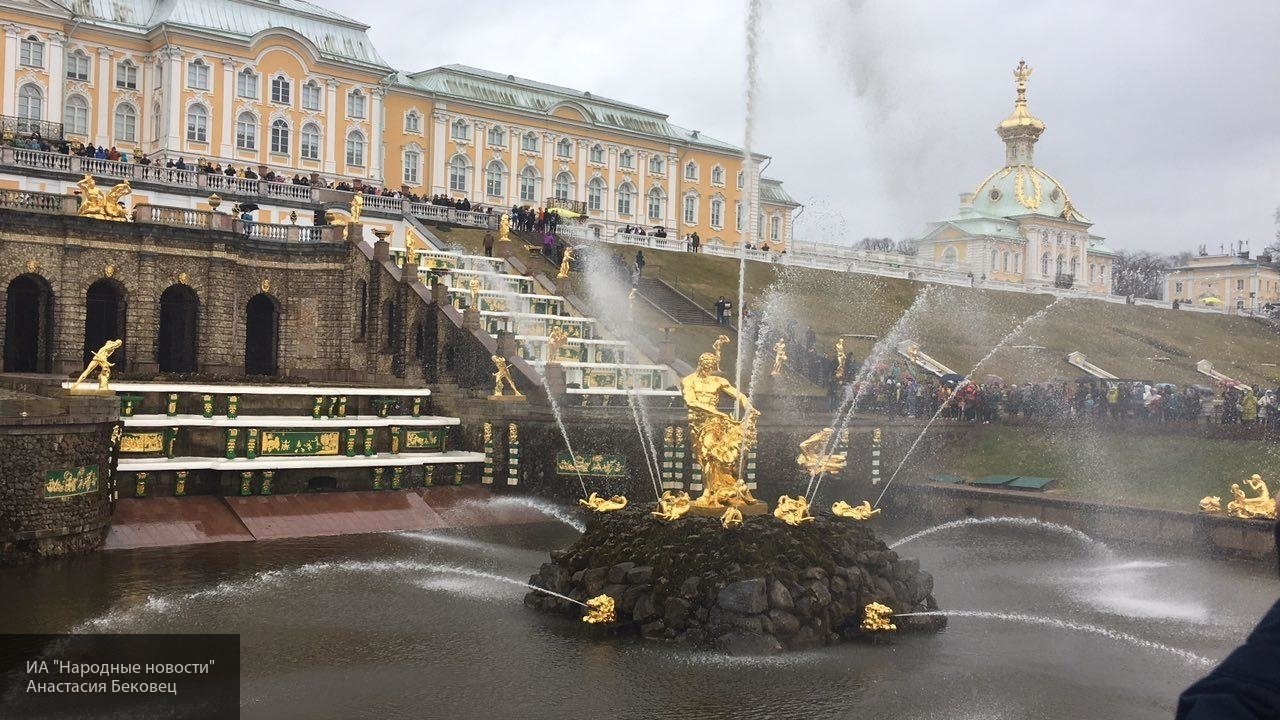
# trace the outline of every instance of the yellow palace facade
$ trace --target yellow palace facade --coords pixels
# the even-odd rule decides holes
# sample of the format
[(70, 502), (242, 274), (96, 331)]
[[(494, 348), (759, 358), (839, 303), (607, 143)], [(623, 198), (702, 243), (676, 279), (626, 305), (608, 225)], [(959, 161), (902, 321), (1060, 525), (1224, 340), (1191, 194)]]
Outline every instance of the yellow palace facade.
[[(792, 214), (799, 206), (776, 181), (758, 176), (763, 154), (746, 163), (740, 148), (671, 123), (665, 114), (580, 91), (452, 64), (418, 73), (397, 72), (382, 59), (367, 36), (368, 26), (298, 0), (0, 0), (2, 98), (0, 113), (21, 128), (41, 127), (73, 140), (151, 157), (268, 168), (289, 174), (316, 172), (330, 180), (353, 179), (422, 196), (442, 194), (488, 206), (545, 205), (551, 197), (584, 210), (597, 233), (626, 225), (661, 226), (677, 238), (696, 231), (704, 242), (732, 245), (744, 240), (781, 249), (790, 245)], [(753, 208), (758, 219), (752, 239), (748, 226)]]

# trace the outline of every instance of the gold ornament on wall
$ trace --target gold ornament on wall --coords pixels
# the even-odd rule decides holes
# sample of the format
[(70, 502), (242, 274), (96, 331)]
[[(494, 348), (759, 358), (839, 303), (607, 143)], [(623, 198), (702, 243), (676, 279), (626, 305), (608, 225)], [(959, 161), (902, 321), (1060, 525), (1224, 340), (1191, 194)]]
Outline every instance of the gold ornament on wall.
[(177, 281), (179, 284), (188, 285), (189, 283), (189, 278), (188, 273), (184, 272), (179, 273), (177, 277)]
[(30, 273), (36, 272), (39, 266), (35, 260), (29, 260), (26, 264), (26, 271)]
[(261, 292), (265, 293), (269, 293), (271, 290), (271, 283), (269, 279), (263, 279), (260, 284)]
[(121, 221), (126, 221), (128, 216), (121, 200), (124, 196), (133, 193), (129, 183), (126, 179), (113, 187), (105, 193), (98, 187), (92, 175), (86, 174), (77, 184), (81, 198), (81, 202), (78, 211), (78, 216), (104, 220)]
[(112, 278), (116, 272), (117, 266), (112, 263), (108, 263), (104, 268), (104, 276), (108, 278)]

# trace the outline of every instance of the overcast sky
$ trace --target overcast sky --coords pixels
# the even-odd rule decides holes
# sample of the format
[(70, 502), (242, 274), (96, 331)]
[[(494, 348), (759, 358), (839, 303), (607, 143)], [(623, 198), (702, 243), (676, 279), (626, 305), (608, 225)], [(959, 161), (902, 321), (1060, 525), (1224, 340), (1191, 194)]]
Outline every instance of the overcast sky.
[[(1176, 251), (1248, 239), (1255, 250), (1274, 238), (1280, 182), (1280, 1), (1054, 0), (1043, 2), (881, 0), (764, 0), (754, 148), (774, 158), (765, 174), (781, 179), (794, 198), (808, 206), (798, 221), (797, 238), (852, 242), (866, 236), (916, 237), (928, 221), (949, 217), (959, 196), (1003, 164), (1003, 147), (993, 128), (1013, 108), (1013, 68), (1023, 56), (1035, 70), (1029, 89), (1030, 109), (1048, 125), (1036, 149), (1036, 164), (1056, 177), (1113, 248)], [(372, 40), (393, 67), (413, 71), (456, 62), (579, 89), (665, 112), (676, 123), (740, 145), (744, 139), (746, 0), (635, 0), (631, 2), (493, 0), (489, 2), (418, 5), (411, 11), (398, 0), (371, 5), (354, 0), (314, 0), (371, 26)]]

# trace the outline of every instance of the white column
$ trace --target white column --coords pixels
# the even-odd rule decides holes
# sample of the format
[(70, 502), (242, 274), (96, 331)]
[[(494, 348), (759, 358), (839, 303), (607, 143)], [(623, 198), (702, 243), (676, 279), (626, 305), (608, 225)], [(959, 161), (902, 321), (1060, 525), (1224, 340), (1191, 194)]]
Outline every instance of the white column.
[(576, 140), (573, 145), (577, 153), (578, 166), (576, 182), (577, 184), (577, 191), (575, 197), (576, 201), (585, 203), (586, 199), (587, 150), (587, 144), (585, 140)]
[(678, 234), (678, 223), (682, 221), (682, 216), (678, 217), (676, 212), (682, 212), (679, 203), (677, 183), (677, 175), (679, 171), (677, 155), (670, 153), (667, 157), (666, 169), (667, 173), (667, 200), (666, 227), (673, 232)]
[(155, 81), (156, 74), (152, 66), (154, 58), (150, 56), (145, 56), (140, 59), (139, 71), (141, 78), (142, 97), (138, 120), (139, 134), (139, 147), (145, 147), (152, 151), (156, 149), (154, 141), (157, 136), (157, 130), (152, 127), (154, 121), (153, 114), (150, 110), (152, 103), (157, 95), (157, 89)]
[(63, 117), (65, 74), (65, 66), (64, 62), (67, 37), (60, 33), (51, 33), (48, 37), (49, 55), (48, 59), (49, 81), (48, 103), (46, 119), (51, 122), (58, 123), (62, 122)]
[(101, 146), (108, 142), (110, 134), (111, 94), (113, 68), (112, 51), (106, 48), (99, 48), (97, 52), (96, 109), (97, 118), (94, 130), (94, 145)]
[(472, 185), (470, 191), (470, 196), (472, 203), (483, 203), (486, 199), (484, 157), (484, 143), (487, 126), (486, 122), (474, 121), (472, 125), (473, 156), (474, 160), (473, 165)]
[(543, 133), (543, 140), (541, 148), (544, 164), (541, 193), (534, 206), (542, 206), (548, 197), (552, 196), (554, 192), (553, 159), (555, 135), (551, 133)]
[(330, 78), (325, 81), (326, 92), (325, 99), (326, 121), (325, 134), (327, 149), (324, 155), (323, 169), (325, 173), (333, 174), (337, 171), (339, 154), (344, 135), (339, 127), (339, 100), (337, 91), (339, 84), (337, 80)]
[(235, 111), (234, 105), (236, 78), (236, 61), (231, 58), (223, 58), (222, 63), (221, 93), (222, 99), (220, 112), (215, 108), (211, 110), (211, 114), (220, 115), (220, 146), (219, 153), (223, 158), (233, 158)]
[(440, 194), (447, 191), (447, 160), (446, 156), (447, 117), (445, 113), (438, 109), (432, 113), (432, 130), (431, 141), (432, 145), (431, 176), (431, 188), (432, 194)]
[(648, 153), (643, 151), (637, 151), (635, 155), (636, 169), (636, 177), (634, 199), (632, 209), (632, 217), (636, 224), (648, 225), (648, 214), (647, 191), (645, 186), (647, 169)]
[(383, 99), (386, 90), (380, 86), (371, 91), (371, 133), (369, 166), (370, 178), (382, 185), (383, 181), (384, 151), (383, 144), (384, 126), (383, 109)]
[[(181, 140), (184, 135), (183, 128), (184, 122), (182, 116), (182, 50), (178, 47), (171, 44), (161, 49), (159, 57), (164, 68), (159, 89), (164, 91), (164, 103), (162, 113), (165, 118), (164, 148), (172, 153), (182, 150)], [(149, 108), (145, 107), (139, 112), (149, 113)]]
[(523, 169), (520, 165), (519, 152), (520, 137), (516, 134), (520, 131), (515, 126), (508, 126), (507, 131), (508, 144), (510, 155), (510, 160), (508, 164), (508, 171), (505, 206), (507, 212), (511, 206), (518, 204), (519, 192), (519, 173)]
[(617, 171), (619, 148), (611, 145), (606, 148), (607, 189), (602, 200), (603, 215), (606, 222), (612, 221), (616, 222), (619, 218), (617, 211), (618, 186)]
[(20, 32), (21, 28), (15, 24), (9, 24), (4, 27), (4, 40), (5, 68), (9, 71), (3, 74), (3, 95), (2, 114), (11, 115), (17, 115), (16, 98), (16, 80), (19, 60)]

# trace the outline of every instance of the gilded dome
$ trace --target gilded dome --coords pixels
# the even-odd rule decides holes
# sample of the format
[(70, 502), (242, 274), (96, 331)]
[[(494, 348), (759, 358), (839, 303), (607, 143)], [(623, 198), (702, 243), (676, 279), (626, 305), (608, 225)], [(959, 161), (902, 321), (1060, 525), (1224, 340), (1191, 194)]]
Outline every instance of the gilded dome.
[(980, 183), (974, 192), (973, 209), (976, 213), (992, 217), (1011, 217), (1029, 214), (1036, 214), (1079, 222), (1089, 222), (1087, 218), (1074, 206), (1065, 188), (1054, 178), (1044, 171), (1029, 165), (1005, 166), (991, 174)]

